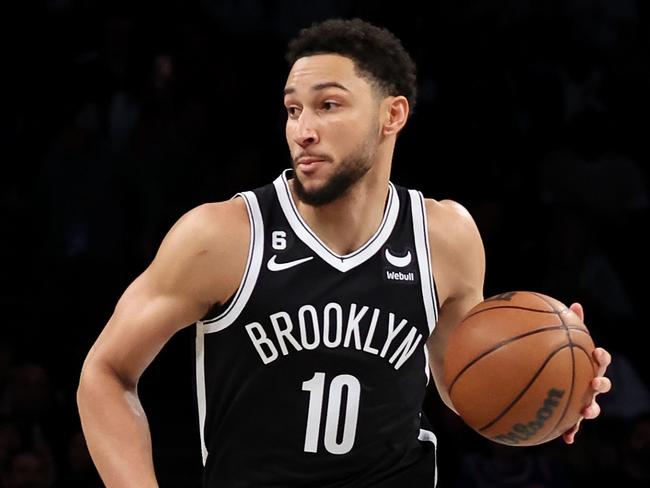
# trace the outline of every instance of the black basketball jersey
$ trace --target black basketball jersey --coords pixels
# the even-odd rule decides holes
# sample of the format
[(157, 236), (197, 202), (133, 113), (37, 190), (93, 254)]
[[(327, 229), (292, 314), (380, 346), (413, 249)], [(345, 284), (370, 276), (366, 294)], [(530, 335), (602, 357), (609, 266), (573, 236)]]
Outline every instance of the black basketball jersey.
[(299, 214), (291, 197), (286, 171), (271, 184), (239, 195), (247, 205), (251, 230), (249, 257), (241, 285), (227, 307), (216, 317), (197, 322), (196, 363), (199, 420), (204, 464), (204, 485), (209, 488), (260, 487), (358, 488), (367, 487), (434, 487), (436, 436), (424, 427), (421, 410), (429, 375), (426, 341), (436, 323), (438, 310), (436, 293), (431, 271), (424, 202), (421, 193), (390, 184), (384, 215), (378, 231), (359, 249), (345, 256), (334, 253), (314, 234)]

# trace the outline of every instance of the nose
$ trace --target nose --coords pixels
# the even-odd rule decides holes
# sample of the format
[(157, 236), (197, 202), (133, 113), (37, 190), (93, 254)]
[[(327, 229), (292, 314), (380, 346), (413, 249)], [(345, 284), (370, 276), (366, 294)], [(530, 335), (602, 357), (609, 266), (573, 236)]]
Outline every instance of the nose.
[(303, 148), (316, 144), (319, 140), (318, 132), (316, 129), (316, 122), (313, 116), (307, 111), (303, 110), (296, 122), (294, 137), (294, 141)]

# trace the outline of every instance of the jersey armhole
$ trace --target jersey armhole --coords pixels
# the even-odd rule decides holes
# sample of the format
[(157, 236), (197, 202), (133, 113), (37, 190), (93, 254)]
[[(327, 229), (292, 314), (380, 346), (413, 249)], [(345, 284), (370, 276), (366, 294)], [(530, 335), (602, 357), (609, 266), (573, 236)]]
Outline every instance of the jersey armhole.
[(226, 328), (236, 320), (243, 310), (251, 295), (259, 275), (263, 256), (264, 242), (264, 226), (258, 201), (254, 192), (241, 192), (234, 196), (243, 198), (247, 209), (250, 226), (250, 239), (248, 257), (242, 280), (235, 294), (225, 302), (224, 306), (220, 308), (221, 312), (215, 318), (200, 320), (199, 325), (203, 327), (203, 333), (217, 332)]
[(414, 237), (419, 269), (422, 293), (429, 331), (429, 333), (433, 332), (438, 319), (439, 307), (437, 292), (432, 269), (430, 248), (428, 234), (427, 214), (424, 199), (421, 193), (415, 190), (409, 190), (409, 194), (411, 203)]

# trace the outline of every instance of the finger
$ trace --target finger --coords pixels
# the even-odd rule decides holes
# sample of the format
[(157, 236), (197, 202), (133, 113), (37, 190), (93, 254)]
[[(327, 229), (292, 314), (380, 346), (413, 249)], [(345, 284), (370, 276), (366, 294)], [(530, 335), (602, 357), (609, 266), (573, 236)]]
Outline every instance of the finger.
[(601, 410), (600, 406), (594, 401), (588, 406), (583, 410), (582, 415), (587, 419), (592, 419), (596, 418), (600, 414)]
[(581, 304), (576, 302), (576, 303), (571, 304), (570, 308), (575, 314), (576, 312), (576, 314), (584, 324), (584, 310)]
[[(594, 349), (593, 354), (594, 358), (600, 367), (606, 368), (611, 364), (612, 360), (612, 355), (605, 350), (601, 346)], [(601, 373), (595, 376), (603, 376)]]
[(608, 352), (601, 348), (596, 348), (593, 352), (593, 357), (598, 365), (595, 377), (604, 377), (608, 367), (611, 363), (611, 357)]
[(563, 438), (566, 444), (573, 444), (575, 439), (575, 436), (579, 429), (581, 420), (579, 420), (572, 428), (563, 434)]
[(595, 377), (591, 383), (592, 388), (597, 392), (597, 394), (610, 392), (612, 384), (610, 379), (606, 377)]

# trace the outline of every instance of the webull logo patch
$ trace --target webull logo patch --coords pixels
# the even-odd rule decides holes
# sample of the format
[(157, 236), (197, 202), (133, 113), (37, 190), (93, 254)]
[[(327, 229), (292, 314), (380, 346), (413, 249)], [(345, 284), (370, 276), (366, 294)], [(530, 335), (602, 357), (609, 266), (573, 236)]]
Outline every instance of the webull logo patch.
[(404, 272), (385, 270), (386, 275), (386, 279), (391, 281), (414, 282), (415, 280), (415, 276), (414, 272), (402, 273)]

